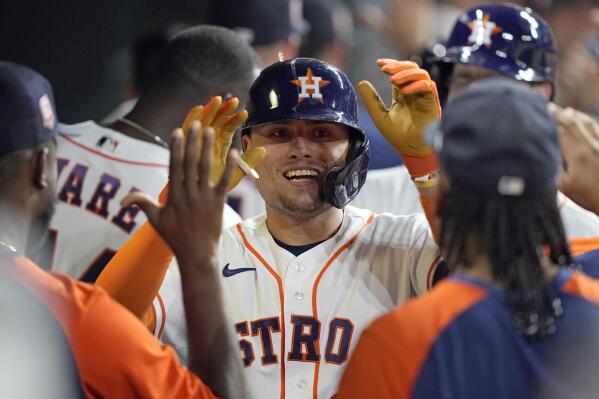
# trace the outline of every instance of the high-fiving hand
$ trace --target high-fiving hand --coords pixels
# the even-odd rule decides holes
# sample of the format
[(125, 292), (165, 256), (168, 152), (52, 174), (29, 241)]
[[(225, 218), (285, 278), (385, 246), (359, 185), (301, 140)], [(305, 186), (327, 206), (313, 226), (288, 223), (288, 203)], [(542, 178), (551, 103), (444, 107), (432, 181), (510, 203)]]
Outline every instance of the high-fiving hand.
[(147, 194), (138, 192), (129, 194), (123, 201), (124, 204), (136, 203), (143, 211), (152, 225), (168, 244), (181, 263), (182, 258), (193, 263), (195, 259), (201, 259), (207, 256), (215, 256), (222, 227), (222, 216), (227, 190), (232, 178), (235, 165), (231, 159), (237, 152), (233, 149), (223, 164), (222, 175), (214, 185), (211, 181), (212, 171), (215, 167), (213, 151), (215, 139), (215, 134), (212, 128), (200, 129), (200, 122), (194, 121), (189, 124), (189, 133), (185, 141), (182, 129), (176, 129), (172, 132), (169, 177), (169, 188), (166, 203), (162, 206)]
[(432, 151), (425, 142), (423, 136), (424, 130), (429, 123), (442, 117), (436, 86), (426, 71), (418, 67), (416, 63), (409, 61), (400, 61), (389, 59), (379, 59), (377, 63), (383, 72), (389, 75), (393, 91), (391, 107), (387, 107), (371, 83), (367, 81), (360, 82), (358, 88), (368, 111), (375, 124), (379, 130), (402, 158), (412, 177), (419, 177), (433, 172), (438, 169), (436, 159)]
[[(189, 135), (192, 122), (199, 122), (203, 128), (212, 127), (215, 133), (215, 138), (213, 143), (212, 152), (213, 165), (211, 170), (210, 177), (211, 182), (215, 183), (219, 180), (225, 168), (226, 159), (235, 133), (247, 119), (248, 115), (246, 110), (237, 111), (239, 100), (234, 97), (223, 102), (221, 96), (215, 96), (205, 105), (200, 105), (191, 109), (187, 115), (183, 123), (182, 128), (185, 138)], [(266, 153), (264, 147), (254, 147), (240, 157), (252, 168), (253, 168), (262, 161)], [(233, 189), (245, 175), (241, 168), (236, 168), (229, 184), (228, 191)], [(201, 147), (202, 143), (201, 137), (197, 144)]]

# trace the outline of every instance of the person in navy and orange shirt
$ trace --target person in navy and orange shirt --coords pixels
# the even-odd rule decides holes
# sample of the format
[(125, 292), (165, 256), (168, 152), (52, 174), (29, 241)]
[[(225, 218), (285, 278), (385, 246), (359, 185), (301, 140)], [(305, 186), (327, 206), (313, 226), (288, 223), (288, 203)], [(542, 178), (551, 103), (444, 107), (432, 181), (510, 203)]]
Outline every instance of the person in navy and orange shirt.
[(428, 142), (437, 150), (442, 169), (437, 205), (441, 252), (452, 270), (451, 276), (438, 284), (429, 292), (377, 320), (363, 333), (339, 386), (338, 398), (553, 398), (593, 398), (599, 391), (599, 283), (575, 270), (555, 199), (557, 176), (562, 160), (558, 140), (558, 130), (542, 97), (523, 84), (503, 78), (491, 78), (475, 83), (454, 98), (446, 108), (442, 121), (429, 126), (425, 134)]
[(187, 328), (190, 335), (189, 369), (182, 366), (172, 348), (161, 345), (133, 315), (115, 301), (101, 288), (77, 281), (65, 275), (45, 272), (23, 254), (28, 243), (40, 245), (52, 215), (56, 196), (57, 161), (56, 156), (57, 123), (52, 90), (48, 81), (30, 68), (11, 62), (0, 61), (0, 215), (0, 287), (10, 287), (10, 297), (3, 288), (0, 298), (0, 341), (1, 345), (0, 374), (0, 397), (22, 398), (39, 397), (73, 398), (78, 397), (107, 398), (183, 398), (244, 397), (244, 383), (235, 345), (222, 306), (222, 299), (213, 250), (217, 247), (221, 229), (225, 190), (233, 171), (229, 166), (217, 186), (210, 185), (207, 180), (210, 172), (209, 150), (214, 136), (206, 132), (201, 157), (198, 153), (198, 126), (193, 127), (184, 150), (181, 128), (174, 131), (171, 145), (170, 190), (164, 207), (157, 208), (137, 192), (127, 199), (142, 206), (152, 225), (177, 256), (183, 284), (186, 314), (193, 316)]

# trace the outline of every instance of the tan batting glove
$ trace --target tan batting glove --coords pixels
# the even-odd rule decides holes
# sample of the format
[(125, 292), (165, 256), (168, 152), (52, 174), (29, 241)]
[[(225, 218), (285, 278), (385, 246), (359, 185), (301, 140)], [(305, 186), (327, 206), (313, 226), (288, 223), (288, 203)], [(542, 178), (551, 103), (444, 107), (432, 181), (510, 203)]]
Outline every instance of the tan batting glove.
[[(212, 128), (215, 132), (215, 138), (213, 142), (213, 163), (210, 173), (210, 181), (214, 184), (219, 181), (225, 169), (226, 162), (233, 137), (237, 129), (239, 129), (248, 117), (247, 110), (236, 111), (239, 104), (238, 98), (234, 97), (224, 102), (220, 96), (214, 96), (207, 104), (194, 107), (188, 113), (183, 123), (182, 128), (186, 139), (191, 131), (191, 125), (194, 121), (198, 121), (201, 125), (202, 137), (207, 128)], [(260, 163), (266, 154), (265, 147), (256, 147), (243, 154), (241, 157), (251, 169)], [(245, 175), (244, 171), (237, 166), (228, 187), (228, 191), (231, 191)], [(201, 150), (201, 144), (204, 140), (200, 138), (198, 141), (199, 150)]]
[(436, 155), (433, 151), (424, 141), (423, 134), (426, 127), (430, 122), (440, 119), (441, 111), (436, 86), (426, 71), (418, 67), (416, 63), (409, 61), (399, 61), (388, 59), (379, 59), (377, 62), (383, 72), (389, 75), (393, 86), (391, 108), (387, 107), (371, 83), (367, 81), (360, 82), (358, 88), (367, 109), (376, 126), (386, 139), (400, 155), (410, 174), (414, 178), (430, 175), (438, 170)]

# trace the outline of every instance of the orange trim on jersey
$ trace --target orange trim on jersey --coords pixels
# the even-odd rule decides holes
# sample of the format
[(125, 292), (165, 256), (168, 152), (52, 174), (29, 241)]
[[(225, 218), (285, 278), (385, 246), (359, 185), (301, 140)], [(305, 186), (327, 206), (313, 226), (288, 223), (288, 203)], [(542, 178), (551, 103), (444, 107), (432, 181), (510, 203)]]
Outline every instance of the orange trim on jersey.
[(236, 228), (242, 239), (244, 245), (264, 266), (267, 270), (275, 279), (278, 285), (280, 302), (281, 322), (281, 364), (280, 387), (281, 385), (280, 394), (280, 398), (285, 399), (285, 326), (286, 322), (284, 308), (284, 294), (282, 281), (280, 277), (276, 272), (265, 260), (258, 252), (248, 241), (241, 228), (241, 224), (237, 224)]
[(564, 286), (562, 290), (568, 294), (579, 296), (589, 301), (599, 305), (599, 281), (589, 277), (579, 272), (574, 272), (571, 278)]
[(166, 321), (166, 311), (164, 303), (160, 293), (156, 293), (156, 298), (158, 299), (162, 315), (161, 325), (159, 330), (157, 336), (160, 339), (163, 333), (165, 327)]
[[(317, 292), (320, 281), (324, 274), (335, 259), (354, 242), (362, 231), (373, 221), (375, 214), (371, 213), (369, 218), (354, 236), (343, 245), (330, 257), (321, 270), (315, 281), (312, 292), (312, 303), (313, 317), (318, 320), (317, 299)], [(313, 398), (317, 399), (318, 395), (317, 392), (320, 362), (315, 364), (315, 366), (313, 385)], [(316, 341), (316, 349), (318, 354), (320, 355), (319, 341)]]
[(60, 133), (59, 135), (66, 140), (76, 146), (82, 149), (104, 158), (114, 161), (132, 165), (142, 166), (155, 167), (167, 168), (170, 166), (166, 164), (155, 163), (132, 161), (108, 155), (87, 146), (78, 142), (64, 134)]
[(571, 254), (574, 256), (580, 255), (594, 250), (599, 249), (599, 237), (591, 237), (589, 238), (573, 238), (569, 239)]
[(434, 272), (437, 268), (441, 259), (441, 255), (437, 255), (437, 256), (433, 261), (429, 267), (429, 269), (427, 273), (426, 284), (427, 290), (430, 290), (432, 287), (432, 277), (434, 276)]
[(156, 316), (156, 312), (153, 306), (149, 306), (148, 310), (141, 320), (151, 333), (152, 335), (156, 336), (156, 323), (157, 321)]
[[(482, 287), (467, 283), (453, 280), (444, 280), (428, 293), (409, 302), (377, 320), (364, 331), (346, 369), (339, 386), (339, 398), (373, 397), (373, 391), (364, 385), (363, 381), (385, 381), (389, 384), (385, 389), (387, 396), (405, 398), (412, 397), (412, 390), (434, 344), (442, 332), (459, 316), (487, 296), (487, 291)], [(384, 360), (380, 356), (381, 350), (385, 352)]]

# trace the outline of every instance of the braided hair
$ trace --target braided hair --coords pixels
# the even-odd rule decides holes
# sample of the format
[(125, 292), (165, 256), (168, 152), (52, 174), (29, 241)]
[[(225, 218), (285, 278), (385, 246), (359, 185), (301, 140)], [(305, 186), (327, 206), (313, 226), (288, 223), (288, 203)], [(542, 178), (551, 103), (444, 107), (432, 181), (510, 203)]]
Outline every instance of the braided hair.
[(496, 281), (504, 285), (512, 311), (513, 321), (517, 331), (527, 339), (541, 339), (554, 333), (556, 328), (555, 318), (563, 312), (560, 300), (546, 283), (541, 260), (546, 253), (553, 264), (564, 265), (572, 265), (572, 259), (557, 205), (555, 191), (533, 196), (511, 197), (492, 195), (481, 195), (452, 184), (450, 189), (445, 194), (439, 208), (439, 214), (442, 220), (440, 240), (441, 250), (450, 267), (460, 265), (467, 268), (472, 266), (472, 251), (468, 244), (472, 242), (473, 235), (478, 238), (482, 249), (490, 260), (492, 274)]

